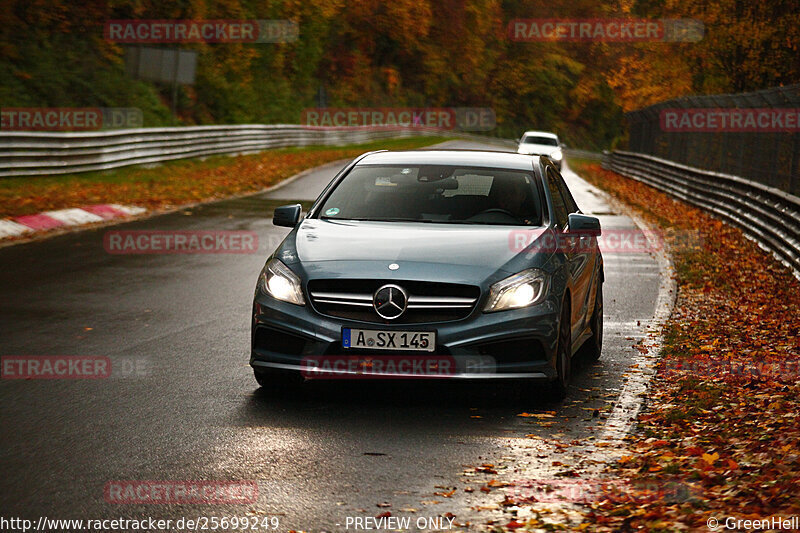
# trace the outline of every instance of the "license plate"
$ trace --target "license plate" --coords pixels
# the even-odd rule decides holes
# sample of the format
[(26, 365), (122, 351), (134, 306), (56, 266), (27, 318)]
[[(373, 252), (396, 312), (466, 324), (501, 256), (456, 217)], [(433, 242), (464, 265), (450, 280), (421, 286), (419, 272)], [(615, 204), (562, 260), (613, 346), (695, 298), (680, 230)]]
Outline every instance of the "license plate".
[(384, 330), (370, 330), (342, 328), (342, 348), (354, 348), (384, 350), (420, 351), (435, 351), (435, 332)]

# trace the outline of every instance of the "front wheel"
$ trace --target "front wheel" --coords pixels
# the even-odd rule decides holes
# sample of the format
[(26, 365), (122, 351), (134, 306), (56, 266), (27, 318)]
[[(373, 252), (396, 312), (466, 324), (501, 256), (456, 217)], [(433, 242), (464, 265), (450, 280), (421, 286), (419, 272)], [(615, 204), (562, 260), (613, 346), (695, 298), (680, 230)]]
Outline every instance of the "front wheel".
[(565, 303), (562, 309), (559, 332), (557, 349), (556, 362), (557, 378), (551, 383), (550, 390), (550, 395), (553, 400), (559, 401), (566, 398), (571, 374), (571, 323), (569, 308)]
[(591, 362), (596, 362), (600, 358), (602, 350), (603, 334), (603, 298), (602, 283), (599, 282), (597, 292), (594, 309), (590, 325), (592, 336), (586, 342), (583, 347), (583, 351), (587, 360)]

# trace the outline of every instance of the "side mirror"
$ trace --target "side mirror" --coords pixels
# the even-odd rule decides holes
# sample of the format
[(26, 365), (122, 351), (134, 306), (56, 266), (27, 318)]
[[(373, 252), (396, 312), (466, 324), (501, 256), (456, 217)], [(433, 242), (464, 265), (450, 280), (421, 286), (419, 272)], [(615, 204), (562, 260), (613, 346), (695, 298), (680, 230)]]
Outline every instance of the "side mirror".
[(295, 227), (299, 221), (302, 210), (302, 206), (298, 203), (293, 205), (287, 205), (276, 208), (273, 215), (273, 224), (277, 226), (290, 227)]
[(562, 142), (562, 143), (559, 144), (560, 148), (564, 149), (568, 148), (566, 144)]
[(601, 234), (601, 226), (598, 218), (577, 213), (573, 213), (568, 216), (569, 233), (580, 233), (598, 236)]

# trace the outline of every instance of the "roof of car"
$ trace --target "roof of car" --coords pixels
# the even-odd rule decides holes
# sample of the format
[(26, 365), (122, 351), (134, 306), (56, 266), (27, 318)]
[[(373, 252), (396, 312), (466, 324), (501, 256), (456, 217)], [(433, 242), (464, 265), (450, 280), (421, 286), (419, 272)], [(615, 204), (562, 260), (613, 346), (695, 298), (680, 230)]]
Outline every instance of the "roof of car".
[(543, 131), (538, 131), (530, 130), (532, 131), (527, 131), (522, 135), (530, 135), (545, 136), (555, 138), (557, 138), (557, 135), (555, 133)]
[(411, 151), (384, 151), (370, 153), (360, 160), (358, 164), (368, 164), (451, 165), (478, 167), (503, 168), (518, 170), (532, 170), (534, 162), (538, 156), (524, 155), (513, 152), (472, 150), (415, 150)]

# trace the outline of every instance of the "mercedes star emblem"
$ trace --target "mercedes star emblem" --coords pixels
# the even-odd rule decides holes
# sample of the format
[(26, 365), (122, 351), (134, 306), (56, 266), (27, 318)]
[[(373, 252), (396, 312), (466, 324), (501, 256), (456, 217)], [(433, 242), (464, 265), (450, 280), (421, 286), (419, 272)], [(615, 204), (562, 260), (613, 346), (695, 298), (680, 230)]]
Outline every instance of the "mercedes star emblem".
[(407, 305), (407, 294), (400, 286), (388, 284), (383, 286), (376, 291), (373, 298), (373, 305), (378, 315), (385, 319), (390, 320), (400, 317), (406, 309)]

